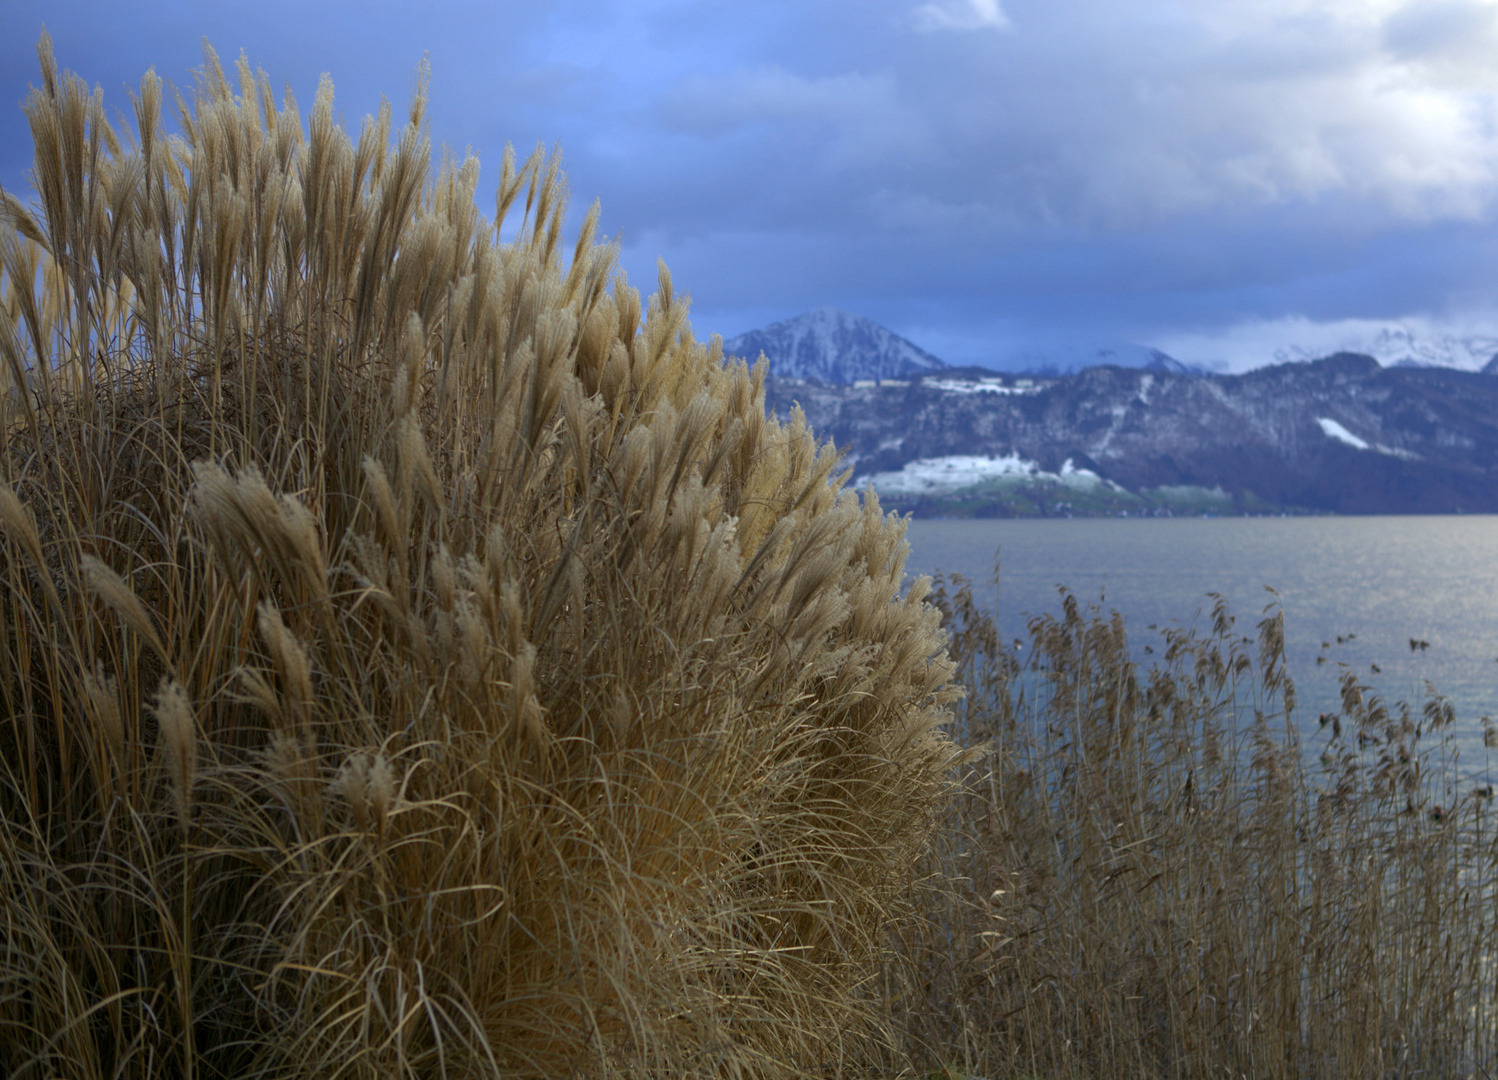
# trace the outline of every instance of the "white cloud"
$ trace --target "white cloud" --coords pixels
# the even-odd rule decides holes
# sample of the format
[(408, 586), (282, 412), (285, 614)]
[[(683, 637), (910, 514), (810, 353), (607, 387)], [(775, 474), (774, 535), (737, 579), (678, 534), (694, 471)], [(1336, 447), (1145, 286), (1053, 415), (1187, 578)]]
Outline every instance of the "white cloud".
[[(657, 115), (673, 133), (715, 141), (733, 134), (750, 164), (781, 160), (777, 183), (817, 182), (798, 202), (820, 216), (820, 204), (864, 208), (873, 226), (890, 226), (898, 219), (998, 237), (1020, 228), (1143, 231), (1182, 215), (1249, 214), (1282, 204), (1317, 204), (1387, 221), (1483, 220), (1498, 206), (1498, 66), (1475, 61), (1498, 47), (1498, 0), (1112, 0), (828, 0), (839, 13), (819, 28), (829, 46), (811, 47), (812, 36), (777, 50), (774, 60), (690, 68), (657, 92)], [(1026, 33), (929, 33), (915, 44), (897, 28), (912, 23), (927, 31), (1006, 27), (1012, 13)], [(861, 18), (865, 3), (884, 7), (893, 20)]]
[(912, 13), (916, 29), (926, 32), (948, 30), (1005, 29), (1011, 24), (998, 0), (932, 0), (918, 6)]
[(1394, 12), (1383, 22), (1382, 33), (1384, 48), (1398, 60), (1421, 66), (1426, 78), (1463, 83), (1491, 81), (1491, 60), (1498, 47), (1498, 4), (1490, 0), (1416, 0)]
[(1119, 5), (1115, 0), (1035, 0), (1023, 7), (1024, 37), (994, 37), (981, 56), (922, 73), (918, 106), (960, 154), (987, 156), (989, 199), (1031, 201), (1026, 211), (1044, 221), (1132, 230), (1172, 216), (1210, 211), (1250, 212), (1262, 206), (1329, 199), (1361, 202), (1370, 211), (1409, 221), (1483, 218), (1498, 199), (1498, 66), (1488, 61), (1498, 50), (1498, 4), (1489, 0), (1198, 0), (1190, 5), (1154, 0)]

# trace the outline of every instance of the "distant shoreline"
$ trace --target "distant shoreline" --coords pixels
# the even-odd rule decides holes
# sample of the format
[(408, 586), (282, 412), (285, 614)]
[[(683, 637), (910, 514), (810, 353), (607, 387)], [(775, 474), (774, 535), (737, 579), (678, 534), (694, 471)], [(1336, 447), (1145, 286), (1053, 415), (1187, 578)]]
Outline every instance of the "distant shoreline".
[(1016, 520), (1170, 520), (1309, 518), (1357, 518), (1392, 517), (1405, 518), (1436, 517), (1441, 518), (1498, 516), (1492, 511), (1405, 512), (1384, 510), (1363, 512), (1347, 512), (1301, 508), (1270, 511), (1174, 512), (1129, 513), (1123, 512), (989, 513), (983, 507), (972, 513), (926, 513), (911, 507), (908, 500), (880, 497), (881, 509), (910, 515), (914, 520), (931, 521)]
[(1156, 520), (1175, 518), (1278, 518), (1293, 517), (1378, 516), (1379, 511), (1362, 514), (1346, 514), (1315, 508), (1256, 505), (1234, 505), (1233, 497), (1224, 495), (1192, 505), (1184, 500), (1173, 502), (1152, 499), (1148, 496), (1129, 496), (1136, 505), (1118, 505), (1124, 499), (1117, 495), (1107, 501), (1112, 505), (1088, 505), (1073, 492), (1060, 493), (1072, 498), (1056, 498), (1055, 493), (1020, 490), (999, 498), (960, 494), (911, 496), (879, 494), (880, 506), (921, 520), (1076, 519)]

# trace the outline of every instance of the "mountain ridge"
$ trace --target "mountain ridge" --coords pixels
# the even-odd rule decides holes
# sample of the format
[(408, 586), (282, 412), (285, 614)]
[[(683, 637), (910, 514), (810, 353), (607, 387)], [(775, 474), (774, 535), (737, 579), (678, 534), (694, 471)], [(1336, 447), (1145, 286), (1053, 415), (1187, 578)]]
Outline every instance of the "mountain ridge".
[[(827, 305), (791, 318), (725, 340), (724, 354), (743, 358), (752, 364), (763, 353), (774, 376), (785, 378), (813, 379), (832, 385), (848, 385), (869, 380), (908, 378), (948, 369), (952, 365), (871, 319)], [(1058, 344), (1047, 347), (1020, 347), (981, 367), (990, 373), (1011, 372), (1050, 376), (1073, 373), (1101, 363), (1198, 375), (1206, 370), (1180, 361), (1160, 349), (1131, 342), (1098, 345)]]
[[(1293, 330), (1283, 332), (1291, 340), (1264, 341), (1251, 363), (1231, 365), (1184, 362), (1161, 347), (1129, 341), (1101, 342), (1062, 337), (1050, 341), (997, 343), (990, 357), (979, 365), (988, 370), (1055, 377), (1102, 365), (1203, 374), (1240, 373), (1277, 363), (1307, 362), (1341, 352), (1370, 355), (1384, 367), (1440, 367), (1471, 372), (1498, 373), (1498, 335), (1443, 333), (1416, 322), (1377, 324), (1345, 330), (1312, 326), (1300, 329), (1304, 339), (1296, 342)], [(753, 362), (763, 351), (775, 376), (814, 379), (843, 386), (867, 379), (904, 378), (952, 366), (920, 346), (869, 319), (832, 307), (823, 307), (726, 340), (725, 352)], [(1201, 353), (1202, 346), (1187, 346), (1188, 353)]]
[(840, 387), (772, 376), (767, 383), (767, 406), (781, 416), (799, 403), (814, 431), (846, 452), (854, 483), (872, 486), (890, 506), (923, 516), (1175, 512), (1268, 513), (1405, 513), (1498, 512), (1498, 379), (1480, 373), (1428, 367), (1385, 368), (1369, 355), (1341, 353), (1315, 361), (1274, 364), (1237, 375), (1200, 375), (1104, 365), (1049, 379), (978, 375), (975, 369), (953, 369), (895, 386)]

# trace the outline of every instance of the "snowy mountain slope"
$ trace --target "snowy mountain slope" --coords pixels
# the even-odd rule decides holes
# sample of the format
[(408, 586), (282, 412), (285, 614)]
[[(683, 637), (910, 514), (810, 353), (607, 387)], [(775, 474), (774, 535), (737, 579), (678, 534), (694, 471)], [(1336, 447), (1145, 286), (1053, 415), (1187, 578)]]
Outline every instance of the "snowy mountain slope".
[(857, 381), (907, 377), (948, 367), (944, 362), (869, 319), (830, 307), (822, 307), (793, 319), (742, 334), (724, 343), (725, 355), (744, 358), (752, 364), (762, 352), (768, 360), (771, 375), (783, 378), (815, 379), (828, 384), (849, 385)]
[[(1498, 337), (1479, 335), (1456, 336), (1405, 324), (1389, 324), (1378, 328), (1365, 330), (1339, 338), (1336, 343), (1336, 350), (1372, 356), (1384, 367), (1442, 367), (1465, 371), (1481, 371), (1490, 369), (1498, 358)], [(1274, 358), (1280, 362), (1309, 361), (1328, 354), (1329, 350), (1323, 345), (1292, 344), (1275, 349)]]

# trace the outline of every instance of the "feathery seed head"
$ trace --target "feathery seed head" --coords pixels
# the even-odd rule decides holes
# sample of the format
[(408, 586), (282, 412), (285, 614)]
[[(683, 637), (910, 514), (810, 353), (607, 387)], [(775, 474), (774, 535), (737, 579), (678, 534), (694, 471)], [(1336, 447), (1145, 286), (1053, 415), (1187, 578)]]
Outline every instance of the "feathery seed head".
[(352, 812), (356, 826), (361, 831), (368, 831), (371, 823), (370, 814), (369, 785), (371, 762), (368, 753), (356, 752), (347, 758), (330, 784), (331, 793), (344, 801)]
[(310, 658), (301, 643), (285, 625), (279, 611), (269, 600), (257, 604), (258, 624), (260, 632), (290, 693), (297, 717), (304, 730), (310, 730), (314, 699)]
[(368, 772), (366, 793), (377, 832), (382, 839), (385, 834), (389, 816), (396, 804), (397, 792), (393, 771), (386, 757), (382, 754), (378, 754), (374, 758)]
[(169, 776), (181, 826), (185, 832), (189, 827), (191, 818), (191, 791), (197, 768), (197, 741), (196, 724), (191, 704), (183, 687), (174, 679), (164, 677), (158, 689), (153, 708), (166, 754)]
[(34, 518), (9, 485), (0, 483), (0, 524), (16, 540), (21, 543), (39, 571), (45, 572), (46, 564), (43, 557), (41, 543)]
[(92, 714), (114, 770), (122, 770), (125, 765), (124, 729), (119, 706), (117, 682), (106, 674), (101, 661), (93, 672), (83, 671), (81, 678)]
[(89, 590), (107, 604), (165, 661), (166, 650), (144, 605), (136, 594), (114, 570), (93, 556), (84, 554), (80, 561)]

